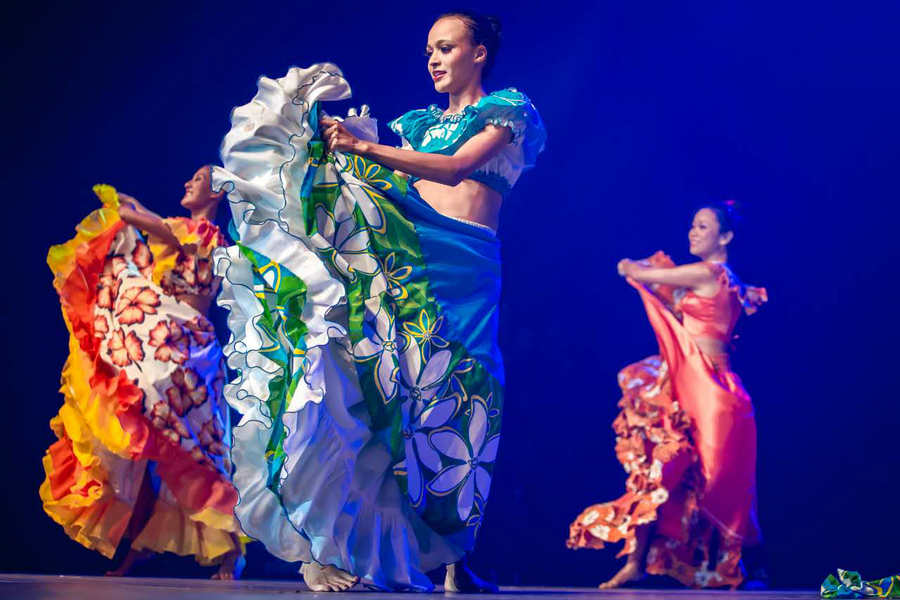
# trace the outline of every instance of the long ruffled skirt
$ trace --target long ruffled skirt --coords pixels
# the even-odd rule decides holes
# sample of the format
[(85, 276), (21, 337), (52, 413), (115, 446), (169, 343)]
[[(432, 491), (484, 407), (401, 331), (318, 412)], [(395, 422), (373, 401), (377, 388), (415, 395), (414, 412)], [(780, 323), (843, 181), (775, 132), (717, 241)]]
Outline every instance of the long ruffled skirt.
[(756, 514), (756, 426), (751, 401), (738, 376), (728, 368), (727, 357), (710, 357), (703, 354), (663, 301), (641, 285), (633, 284), (639, 290), (662, 352), (626, 367), (618, 374), (623, 396), (619, 403), (621, 410), (613, 425), (616, 435), (616, 455), (628, 475), (625, 494), (616, 500), (587, 507), (570, 526), (569, 548), (603, 548), (606, 543), (625, 542), (619, 556), (635, 552), (637, 527), (653, 525), (646, 560), (647, 573), (670, 576), (691, 587), (735, 587), (742, 582), (741, 548), (758, 542), (760, 537)]
[(369, 584), (388, 589), (430, 590), (427, 571), (459, 559), (474, 543), (488, 496), (498, 447), (502, 404), (502, 365), (496, 342), (499, 289), (499, 245), (493, 234), (436, 213), (387, 168), (353, 155), (326, 155), (317, 135), (318, 101), (347, 97), (350, 90), (336, 66), (325, 64), (303, 70), (294, 68), (281, 80), (262, 78), (254, 101), (236, 109), (222, 151), (225, 168), (214, 171), (214, 185), (228, 188), (238, 244), (216, 254), (216, 272), (225, 278), (219, 304), (230, 309), (231, 342), (224, 348), (229, 365), (239, 376), (225, 388), (226, 399), (244, 416), (234, 430), (235, 484), (241, 495), (235, 511), (246, 534), (263, 541), (270, 553), (289, 561), (315, 561), (348, 570)]
[[(222, 399), (223, 358), (211, 324), (196, 310), (164, 294), (150, 279), (152, 255), (135, 230), (118, 220), (115, 190), (100, 185), (95, 189), (105, 204), (80, 223), (74, 240), (52, 248), (48, 257), (69, 333), (69, 356), (62, 374), (63, 406), (50, 425), (59, 440), (49, 447), (43, 461), (46, 477), (39, 491), (46, 512), (76, 541), (111, 558), (124, 536), (132, 538), (132, 548), (194, 556), (202, 564), (213, 564), (238, 547), (234, 533), (239, 531), (232, 511), (238, 497), (229, 480), (229, 425), (227, 407)], [(151, 474), (157, 490), (148, 514), (141, 506), (142, 485)], [(136, 520), (149, 519), (135, 529)]]

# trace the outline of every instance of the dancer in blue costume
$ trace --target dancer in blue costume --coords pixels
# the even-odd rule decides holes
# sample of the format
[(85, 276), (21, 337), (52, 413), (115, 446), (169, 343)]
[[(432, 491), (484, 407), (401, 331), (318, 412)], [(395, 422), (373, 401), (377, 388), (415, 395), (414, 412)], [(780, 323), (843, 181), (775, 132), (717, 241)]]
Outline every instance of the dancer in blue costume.
[(294, 68), (282, 79), (261, 78), (254, 101), (235, 110), (222, 150), (224, 167), (215, 171), (214, 184), (229, 191), (236, 244), (216, 254), (216, 272), (224, 278), (219, 304), (229, 309), (232, 337), (224, 352), (238, 377), (226, 386), (226, 398), (243, 416), (233, 435), (234, 482), (241, 496), (235, 510), (244, 531), (285, 561), (302, 561), (304, 580), (315, 591), (344, 591), (359, 581), (382, 589), (428, 591), (434, 587), (425, 573), (446, 564), (445, 588), (450, 591), (489, 591), (496, 588), (479, 580), (463, 564), (482, 522), (499, 444), (504, 372), (496, 341), (500, 283), (499, 243), (495, 235), (503, 198), (543, 148), (546, 134), (536, 109), (523, 94), (512, 88), (485, 95), (481, 83), (499, 48), (499, 23), (475, 14), (455, 13), (441, 16), (428, 32), (427, 65), (437, 91), (449, 95), (449, 107), (409, 111), (389, 125), (403, 139), (403, 149), (377, 144), (374, 124), (365, 111), (342, 120), (325, 117), (319, 102), (348, 98), (350, 89), (336, 65)]

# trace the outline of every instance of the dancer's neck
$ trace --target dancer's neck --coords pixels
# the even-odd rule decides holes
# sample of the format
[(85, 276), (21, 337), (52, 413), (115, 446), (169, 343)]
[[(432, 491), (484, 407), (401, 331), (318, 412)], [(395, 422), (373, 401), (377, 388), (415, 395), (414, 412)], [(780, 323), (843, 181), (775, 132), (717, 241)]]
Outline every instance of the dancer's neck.
[(218, 203), (216, 202), (199, 209), (191, 210), (191, 220), (197, 220), (203, 218), (213, 223), (216, 215)]
[(721, 251), (716, 251), (702, 258), (704, 262), (719, 264), (723, 264), (727, 263), (728, 257), (727, 251), (723, 250), (719, 250)]
[(473, 82), (458, 92), (450, 93), (447, 114), (456, 114), (462, 112), (466, 106), (475, 105), (482, 98), (486, 95), (480, 82)]

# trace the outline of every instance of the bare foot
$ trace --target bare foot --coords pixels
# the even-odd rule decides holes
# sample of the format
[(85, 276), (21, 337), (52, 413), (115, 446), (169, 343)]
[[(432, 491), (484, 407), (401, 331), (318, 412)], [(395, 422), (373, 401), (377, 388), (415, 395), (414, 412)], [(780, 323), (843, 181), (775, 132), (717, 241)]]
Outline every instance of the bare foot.
[(498, 593), (499, 589), (497, 585), (482, 579), (472, 572), (466, 564), (464, 560), (458, 561), (447, 565), (444, 586), (444, 591), (452, 593)]
[(146, 561), (151, 555), (152, 553), (130, 549), (122, 563), (116, 569), (105, 572), (105, 576), (120, 577), (127, 575), (129, 573), (136, 563)]
[(639, 580), (645, 576), (639, 564), (635, 561), (627, 561), (620, 571), (609, 580), (599, 585), (599, 589), (611, 589), (620, 587), (627, 583)]
[(246, 562), (240, 551), (236, 549), (226, 554), (224, 559), (217, 572), (212, 575), (210, 579), (217, 580), (232, 580), (239, 579)]
[(314, 562), (303, 564), (300, 571), (307, 586), (312, 591), (317, 592), (346, 591), (353, 587), (359, 580), (359, 578), (347, 572), (330, 565), (323, 565)]

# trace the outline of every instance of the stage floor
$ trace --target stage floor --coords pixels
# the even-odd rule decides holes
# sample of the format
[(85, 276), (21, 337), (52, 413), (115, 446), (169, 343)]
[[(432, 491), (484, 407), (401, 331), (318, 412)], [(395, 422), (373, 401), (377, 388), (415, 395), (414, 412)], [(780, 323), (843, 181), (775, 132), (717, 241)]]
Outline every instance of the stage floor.
[[(0, 574), (0, 598), (12, 598), (24, 600), (49, 599), (130, 600), (235, 600), (270, 599), (302, 592), (309, 593), (300, 582), (248, 580), (224, 582), (195, 579), (131, 578), (118, 579), (99, 577), (22, 575)], [(818, 598), (816, 591), (780, 591), (748, 592), (669, 590), (616, 590), (603, 592), (588, 588), (555, 588), (505, 587), (500, 594), (491, 597), (497, 600), (546, 600), (568, 598), (583, 600), (603, 599), (618, 600), (689, 600), (693, 598), (743, 600), (797, 600)], [(359, 586), (354, 591), (342, 593), (314, 594), (336, 600), (367, 595), (381, 599), (409, 599), (415, 597), (409, 594), (373, 592)], [(484, 596), (453, 594), (457, 598)]]

